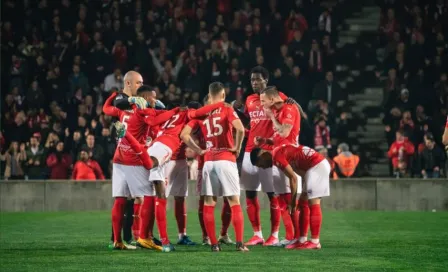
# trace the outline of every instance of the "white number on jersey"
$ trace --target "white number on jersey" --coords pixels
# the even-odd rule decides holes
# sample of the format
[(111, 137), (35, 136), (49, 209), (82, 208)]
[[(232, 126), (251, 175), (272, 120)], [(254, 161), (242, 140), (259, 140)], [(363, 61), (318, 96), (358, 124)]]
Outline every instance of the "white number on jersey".
[(179, 118), (179, 114), (175, 114), (177, 115), (173, 115), (172, 118), (165, 122), (163, 126), (162, 125), (162, 129), (167, 129), (176, 127), (173, 125)]
[(130, 117), (129, 115), (125, 115), (124, 117), (123, 115), (123, 119), (122, 122), (124, 126), (125, 130), (127, 130), (128, 126), (127, 122)]
[(315, 151), (312, 149), (308, 147), (304, 146), (302, 149), (303, 154), (308, 157), (312, 157), (310, 156), (314, 155)]
[(210, 124), (210, 119), (207, 119), (203, 121), (203, 123), (206, 127), (207, 131), (207, 138), (215, 137), (221, 135), (223, 132), (223, 128), (218, 122), (220, 121), (221, 117), (216, 117), (212, 118), (212, 124)]

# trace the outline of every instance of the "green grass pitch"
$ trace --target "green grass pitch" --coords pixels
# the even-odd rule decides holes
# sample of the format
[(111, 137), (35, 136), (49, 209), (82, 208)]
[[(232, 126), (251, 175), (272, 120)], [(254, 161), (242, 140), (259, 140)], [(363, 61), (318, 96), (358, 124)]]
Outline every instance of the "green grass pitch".
[[(235, 252), (233, 247), (224, 246), (222, 253), (211, 253), (209, 247), (199, 246), (176, 246), (176, 252), (164, 253), (145, 250), (129, 251), (112, 251), (107, 248), (111, 231), (110, 212), (90, 212), (64, 213), (1, 213), (0, 218), (0, 271), (184, 271), (379, 271), (448, 271), (448, 213), (401, 212), (325, 212), (321, 236), (322, 249), (318, 251), (289, 251), (279, 248), (252, 247), (251, 252), (245, 253)], [(200, 242), (201, 234), (196, 213), (190, 212), (188, 219), (188, 231), (194, 241)], [(171, 240), (175, 242), (177, 234), (174, 217), (171, 211), (169, 217), (169, 231)], [(269, 233), (269, 214), (265, 212), (261, 215), (265, 234)], [(251, 228), (246, 218), (245, 227), (245, 239), (251, 235)], [(231, 237), (234, 237), (232, 226), (230, 228)]]

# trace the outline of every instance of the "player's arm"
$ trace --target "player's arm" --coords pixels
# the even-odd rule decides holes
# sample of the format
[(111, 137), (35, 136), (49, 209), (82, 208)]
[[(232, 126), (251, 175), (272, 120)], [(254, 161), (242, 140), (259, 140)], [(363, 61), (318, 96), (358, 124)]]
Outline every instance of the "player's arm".
[[(280, 136), (281, 137), (285, 138), (288, 137), (293, 127), (293, 122), (292, 122), (288, 120), (288, 122), (282, 124), (276, 119), (274, 115), (271, 115), (271, 119), (273, 123), (274, 127), (274, 129)], [(293, 121), (292, 117), (291, 120)], [(289, 117), (288, 119), (290, 119)]]
[(233, 120), (231, 124), (235, 131), (235, 145), (233, 149), (232, 150), (236, 153), (237, 157), (239, 156), (242, 146), (242, 141), (243, 143), (245, 133), (245, 129), (240, 119), (239, 118), (234, 120)]
[(283, 170), (283, 171), (288, 178), (289, 178), (291, 194), (291, 203), (289, 203), (289, 207), (291, 214), (294, 212), (296, 205), (297, 195), (297, 191), (298, 181), (296, 173), (295, 173), (290, 164), (288, 164)]
[(94, 161), (93, 165), (93, 169), (98, 180), (105, 180), (105, 177), (101, 168), (99, 164), (95, 161)]
[(257, 136), (256, 138), (255, 136), (254, 143), (257, 147), (258, 146), (265, 144), (266, 145), (274, 145), (274, 142), (272, 138), (264, 138)]
[(104, 103), (103, 108), (103, 112), (107, 115), (118, 118), (120, 116), (121, 110), (113, 105), (114, 104), (114, 100), (117, 96), (117, 94), (115, 91)]
[(179, 108), (174, 108), (174, 109), (167, 111), (162, 112), (153, 110), (154, 112), (153, 111), (152, 115), (147, 115), (145, 119), (145, 123), (151, 126), (157, 126), (164, 123), (164, 122), (168, 121), (171, 117), (179, 112)]
[(445, 128), (442, 138), (442, 143), (446, 146), (448, 146), (448, 116), (447, 119)]
[(193, 127), (191, 127), (191, 124), (186, 124), (188, 125), (185, 125), (180, 135), (180, 137), (185, 144), (190, 148), (197, 154), (199, 155), (203, 155), (205, 152), (205, 151), (201, 149), (191, 135), (192, 130), (193, 132)]
[(205, 116), (212, 111), (222, 106), (224, 106), (224, 102), (219, 102), (221, 103), (217, 103), (204, 106), (199, 109), (195, 110), (189, 110), (188, 114), (188, 118), (191, 119), (200, 118)]

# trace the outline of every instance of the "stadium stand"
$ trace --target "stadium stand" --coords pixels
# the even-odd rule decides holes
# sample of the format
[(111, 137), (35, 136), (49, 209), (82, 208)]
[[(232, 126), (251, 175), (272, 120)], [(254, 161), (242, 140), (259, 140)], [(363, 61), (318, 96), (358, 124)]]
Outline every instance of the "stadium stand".
[[(307, 117), (302, 123), (301, 144), (326, 148), (331, 157), (336, 156), (338, 143), (348, 143), (352, 152), (360, 156), (358, 176), (390, 176), (387, 153), (394, 136), (402, 111), (395, 115), (389, 110), (409, 106), (397, 97), (408, 92), (415, 134), (410, 137), (416, 147), (422, 142), (426, 120), (431, 120), (430, 130), (438, 144), (446, 113), (448, 91), (446, 80), (446, 29), (440, 28), (447, 19), (447, 6), (436, 4), (417, 6), (411, 1), (405, 5), (393, 0), (375, 1), (336, 0), (268, 1), (193, 0), (111, 1), (22, 1), (4, 0), (2, 4), (1, 35), (1, 86), (2, 90), (1, 131), (2, 177), (13, 179), (68, 178), (81, 150), (85, 150), (101, 167), (106, 178), (110, 177), (110, 162), (114, 151), (115, 141), (112, 120), (102, 113), (101, 104), (113, 92), (121, 89), (123, 73), (131, 69), (139, 71), (156, 92), (159, 99), (169, 107), (191, 101), (202, 101), (210, 81), (221, 81), (226, 84), (229, 101), (241, 107), (246, 96), (252, 92), (249, 82), (249, 70), (256, 65), (266, 66), (271, 73), (270, 85), (274, 85), (297, 101), (306, 109)], [(412, 174), (420, 174), (417, 163), (412, 163)], [(426, 102), (416, 109), (417, 101)], [(415, 156), (414, 162), (422, 161)]]

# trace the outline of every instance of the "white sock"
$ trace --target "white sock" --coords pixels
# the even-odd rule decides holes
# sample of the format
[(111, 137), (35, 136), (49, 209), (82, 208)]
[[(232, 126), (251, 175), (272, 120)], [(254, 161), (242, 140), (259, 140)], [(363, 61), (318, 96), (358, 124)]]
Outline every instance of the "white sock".
[(279, 233), (277, 230), (275, 233), (274, 231), (271, 235), (276, 238), (278, 239), (278, 235)]
[(320, 238), (314, 239), (312, 237), (311, 242), (315, 244), (319, 244), (319, 239)]
[(261, 238), (263, 238), (262, 231), (260, 230), (261, 231), (256, 231), (255, 230), (254, 235), (257, 236)]
[(299, 240), (300, 243), (303, 243), (307, 241), (307, 237), (300, 237)]
[(186, 237), (186, 233), (180, 233), (178, 234), (179, 240), (183, 238), (185, 235)]

